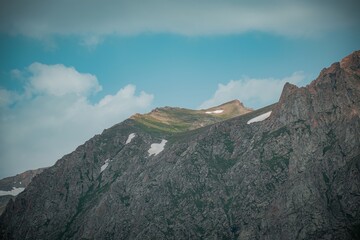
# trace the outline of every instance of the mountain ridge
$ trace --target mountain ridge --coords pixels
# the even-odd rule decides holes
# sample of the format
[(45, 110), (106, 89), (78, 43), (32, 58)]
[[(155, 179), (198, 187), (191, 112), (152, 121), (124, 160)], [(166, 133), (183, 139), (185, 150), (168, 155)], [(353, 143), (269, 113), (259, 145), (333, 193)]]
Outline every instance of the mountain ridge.
[(187, 108), (168, 107), (156, 108), (150, 112), (145, 114), (135, 114), (129, 118), (145, 128), (149, 128), (170, 133), (177, 133), (195, 129), (216, 123), (228, 119), (248, 113), (254, 110), (244, 106), (239, 100), (233, 100), (217, 106), (206, 109), (197, 110), (185, 109)]

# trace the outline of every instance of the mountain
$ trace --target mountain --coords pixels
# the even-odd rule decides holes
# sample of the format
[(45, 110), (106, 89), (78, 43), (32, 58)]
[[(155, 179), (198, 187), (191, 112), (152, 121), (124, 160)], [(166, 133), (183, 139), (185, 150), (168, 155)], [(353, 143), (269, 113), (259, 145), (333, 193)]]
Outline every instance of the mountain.
[(15, 199), (16, 194), (17, 195), (25, 189), (31, 181), (34, 176), (40, 173), (45, 169), (43, 168), (39, 168), (41, 169), (31, 170), (22, 173), (15, 176), (5, 178), (0, 180), (0, 215), (4, 210), (6, 206), (6, 205), (10, 199)]
[[(176, 133), (191, 130), (212, 124), (251, 112), (253, 110), (244, 106), (239, 100), (234, 100), (218, 106), (207, 109), (199, 110), (193, 110), (182, 108), (174, 108), (170, 107), (158, 108), (147, 114), (136, 114), (131, 117), (131, 119), (135, 120), (136, 125), (141, 128), (150, 129), (153, 133), (165, 131), (169, 133)], [(5, 178), (0, 180), (0, 216), (10, 199), (14, 200), (16, 196), (26, 188), (34, 176), (42, 172), (44, 168), (34, 170), (30, 170), (15, 176)]]
[(101, 135), (95, 136), (34, 178), (27, 188), (14, 201), (10, 201), (0, 219), (0, 239), (360, 239), (360, 50), (321, 71), (317, 79), (307, 86), (299, 88), (287, 83), (284, 88), (278, 103), (246, 114), (202, 127), (189, 117), (183, 118), (170, 115), (170, 108), (159, 109), (147, 115), (137, 115), (104, 131)]

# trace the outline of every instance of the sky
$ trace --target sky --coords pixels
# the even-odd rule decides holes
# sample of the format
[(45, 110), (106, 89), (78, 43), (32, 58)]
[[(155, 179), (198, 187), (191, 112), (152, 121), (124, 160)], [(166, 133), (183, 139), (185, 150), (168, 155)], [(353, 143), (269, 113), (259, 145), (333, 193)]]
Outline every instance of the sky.
[(215, 106), (237, 98), (247, 106), (256, 109), (272, 104), (278, 100), (284, 84), (290, 82), (299, 86), (304, 86), (316, 78), (321, 70), (354, 51), (360, 49), (360, 2), (353, 0), (284, 1), (186, 0), (134, 0), (130, 1), (118, 0), (62, 0), (0, 0), (0, 178), (13, 175), (29, 169), (51, 166), (59, 159), (93, 136), (137, 113), (145, 113), (156, 107), (171, 106), (199, 109)]

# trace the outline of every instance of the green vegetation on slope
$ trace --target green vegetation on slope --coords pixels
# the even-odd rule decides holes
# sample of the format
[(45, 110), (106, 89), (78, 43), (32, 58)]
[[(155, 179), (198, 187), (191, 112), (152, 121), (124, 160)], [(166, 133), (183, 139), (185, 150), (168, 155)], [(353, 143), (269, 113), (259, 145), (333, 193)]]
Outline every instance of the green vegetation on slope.
[(170, 107), (158, 108), (147, 114), (137, 114), (131, 117), (137, 124), (141, 128), (144, 130), (154, 132), (177, 133), (185, 132), (206, 126), (232, 118), (253, 111), (245, 107), (239, 101), (235, 100), (221, 105), (219, 106), (203, 110), (193, 110), (181, 108), (172, 108)]

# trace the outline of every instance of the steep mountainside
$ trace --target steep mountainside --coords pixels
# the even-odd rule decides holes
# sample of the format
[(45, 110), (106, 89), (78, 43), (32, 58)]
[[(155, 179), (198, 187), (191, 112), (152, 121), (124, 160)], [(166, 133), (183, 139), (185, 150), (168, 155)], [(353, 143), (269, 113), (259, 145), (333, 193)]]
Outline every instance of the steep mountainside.
[(40, 173), (45, 169), (43, 168), (42, 168), (34, 170), (30, 170), (14, 176), (5, 178), (0, 180), (0, 215), (4, 210), (6, 206), (6, 205), (10, 199), (15, 199), (16, 194), (17, 195), (25, 189), (31, 181), (34, 176)]
[[(360, 239), (360, 50), (322, 71), (317, 79), (306, 87), (300, 88), (287, 83), (277, 104), (225, 121), (190, 131), (173, 131), (137, 121), (135, 117), (104, 131), (59, 160), (55, 165), (34, 178), (30, 185), (15, 200), (10, 202), (0, 220), (0, 238), (5, 239)], [(249, 121), (260, 115), (257, 122)]]

